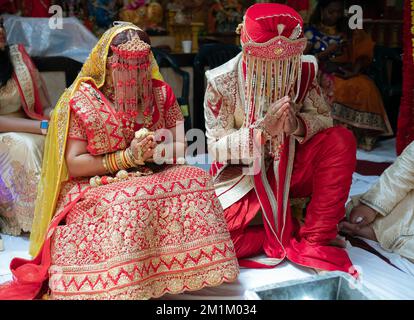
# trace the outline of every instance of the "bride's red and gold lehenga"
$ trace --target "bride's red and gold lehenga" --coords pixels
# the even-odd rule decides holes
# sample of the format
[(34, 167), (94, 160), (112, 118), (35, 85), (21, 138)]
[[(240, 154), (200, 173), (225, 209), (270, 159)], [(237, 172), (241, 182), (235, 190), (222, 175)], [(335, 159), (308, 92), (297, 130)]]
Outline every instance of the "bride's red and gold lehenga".
[(143, 121), (133, 121), (133, 116), (115, 107), (101, 89), (105, 81), (105, 67), (109, 49), (115, 36), (124, 31), (137, 28), (130, 24), (122, 24), (114, 27), (105, 33), (91, 54), (74, 84), (62, 97), (55, 109), (47, 139), (42, 180), (40, 185), (31, 240), (31, 253), (39, 255), (32, 261), (14, 259), (10, 265), (15, 279), (0, 290), (0, 298), (15, 298), (19, 299), (41, 297), (46, 286), (50, 299), (145, 299), (218, 285), (235, 280), (239, 272), (237, 260), (224, 217), (222, 208), (216, 196), (210, 176), (201, 169), (185, 165), (171, 165), (155, 166), (154, 174), (142, 176), (131, 170), (128, 177), (113, 183), (94, 185), (90, 184), (90, 177), (70, 179), (65, 162), (65, 147), (67, 139), (76, 139), (86, 141), (91, 155), (105, 155), (127, 148), (133, 139), (135, 132), (144, 127), (150, 130), (174, 128), (182, 120), (182, 114), (170, 87), (160, 79), (158, 69), (151, 55), (152, 79), (152, 92), (143, 114)]

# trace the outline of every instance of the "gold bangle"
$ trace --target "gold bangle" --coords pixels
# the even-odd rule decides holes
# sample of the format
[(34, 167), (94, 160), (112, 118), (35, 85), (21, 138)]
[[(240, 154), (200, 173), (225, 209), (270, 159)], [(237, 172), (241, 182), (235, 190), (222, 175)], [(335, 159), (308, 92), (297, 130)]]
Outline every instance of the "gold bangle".
[(123, 157), (125, 162), (131, 167), (136, 167), (135, 163), (134, 163), (130, 148), (127, 148), (123, 153)]
[(102, 158), (102, 163), (104, 167), (106, 172), (108, 172), (113, 173), (111, 172), (110, 172), (109, 168), (108, 168), (106, 156), (108, 155), (104, 155)]
[(128, 169), (123, 166), (122, 160), (120, 155), (121, 151), (117, 151), (115, 154), (115, 160), (118, 168), (122, 170), (126, 169)]
[(109, 156), (109, 162), (112, 168), (113, 173), (114, 173), (120, 170), (120, 167), (119, 169), (116, 163), (115, 154), (116, 153), (111, 153)]
[(128, 169), (131, 167), (125, 162), (124, 157), (124, 153), (125, 151), (123, 150), (121, 151), (119, 151), (118, 155), (119, 161), (124, 170)]
[(106, 164), (106, 167), (111, 174), (115, 173), (114, 172), (110, 162), (109, 156), (110, 158), (110, 154), (106, 154), (104, 157), (104, 167)]
[(109, 172), (112, 174), (116, 173), (115, 172), (115, 170), (112, 164), (111, 159), (111, 154), (106, 154), (106, 161), (108, 168)]
[(126, 156), (126, 150), (122, 150), (119, 155), (122, 163), (126, 170), (127, 169), (134, 167), (134, 165), (129, 163), (127, 160), (125, 154)]

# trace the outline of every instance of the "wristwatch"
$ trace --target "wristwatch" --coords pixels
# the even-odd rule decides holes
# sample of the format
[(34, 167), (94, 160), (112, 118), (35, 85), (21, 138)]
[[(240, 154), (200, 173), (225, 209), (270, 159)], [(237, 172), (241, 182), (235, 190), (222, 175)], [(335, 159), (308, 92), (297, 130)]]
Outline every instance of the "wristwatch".
[(49, 126), (49, 122), (47, 120), (43, 120), (40, 122), (40, 126), (41, 132), (44, 136), (45, 135), (47, 134), (48, 126)]

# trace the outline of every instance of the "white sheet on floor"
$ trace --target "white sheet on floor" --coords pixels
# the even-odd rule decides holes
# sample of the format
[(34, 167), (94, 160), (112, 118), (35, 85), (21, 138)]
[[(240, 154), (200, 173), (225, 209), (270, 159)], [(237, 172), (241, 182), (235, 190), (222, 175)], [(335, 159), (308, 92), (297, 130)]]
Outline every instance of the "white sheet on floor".
[(414, 277), (414, 263), (398, 254), (390, 252), (387, 251), (382, 248), (379, 243), (374, 241), (362, 238), (361, 239), (363, 240), (367, 243), (373, 248), (385, 257), (389, 259), (391, 263), (401, 270), (402, 271)]
[(397, 157), (396, 152), (396, 139), (387, 139), (389, 140), (380, 141), (374, 150), (369, 152), (359, 149), (358, 148), (357, 155), (357, 159), (360, 160), (375, 162), (380, 163), (387, 162), (391, 163), (395, 161)]
[(314, 270), (308, 268), (304, 268), (285, 261), (276, 268), (270, 269), (248, 269), (242, 268), (237, 281), (230, 283), (226, 283), (218, 287), (210, 288), (206, 288), (198, 291), (185, 293), (178, 295), (166, 295), (161, 298), (161, 300), (211, 300), (216, 299), (243, 300), (244, 298), (245, 291), (253, 288), (275, 283), (280, 283), (286, 281), (306, 278), (316, 274)]
[(14, 257), (29, 258), (31, 257), (28, 253), (29, 243), (29, 239), (26, 237), (15, 237), (2, 234), (2, 238), (4, 243), (4, 249), (6, 250), (0, 252), (0, 283), (7, 281), (11, 279), (11, 275), (9, 265), (11, 261)]
[(350, 257), (357, 270), (360, 270), (361, 278), (362, 283), (373, 293), (381, 299), (388, 300), (410, 300), (414, 299), (414, 276), (403, 272), (395, 268), (376, 256), (362, 249), (355, 247), (349, 247), (347, 250)]
[[(356, 267), (360, 274), (361, 283), (379, 299), (384, 300), (405, 300), (414, 299), (414, 277), (399, 270), (391, 266), (376, 256), (366, 251), (348, 244), (347, 250), (352, 261)], [(163, 300), (199, 300), (228, 299), (243, 300), (245, 291), (253, 288), (271, 284), (281, 283), (286, 281), (302, 279), (317, 274), (314, 270), (296, 266), (289, 262), (283, 262), (282, 264), (273, 269), (241, 269), (239, 277), (237, 281), (229, 284), (227, 283), (215, 288), (206, 288), (199, 291), (186, 293), (179, 295), (167, 295), (161, 298)]]
[(350, 193), (350, 197), (362, 194), (369, 190), (369, 189), (372, 185), (378, 181), (379, 177), (377, 176), (364, 176), (357, 173), (353, 173), (353, 179), (351, 188)]

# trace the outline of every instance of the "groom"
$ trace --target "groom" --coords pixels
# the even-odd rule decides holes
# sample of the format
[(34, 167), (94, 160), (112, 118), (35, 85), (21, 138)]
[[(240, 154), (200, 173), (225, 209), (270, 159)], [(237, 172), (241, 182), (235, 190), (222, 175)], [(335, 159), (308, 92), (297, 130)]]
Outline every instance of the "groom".
[[(280, 4), (269, 3), (252, 5), (247, 11), (240, 29), (243, 52), (227, 63), (206, 73), (208, 84), (204, 103), (209, 151), (215, 161), (210, 171), (215, 178), (216, 192), (224, 208), (227, 222), (241, 266), (250, 267), (272, 267), (287, 259), (300, 265), (323, 270), (337, 270), (353, 273), (352, 264), (345, 250), (337, 245), (337, 225), (343, 217), (356, 163), (356, 144), (352, 133), (343, 127), (334, 127), (329, 107), (324, 98), (316, 78), (318, 66), (315, 57), (302, 55), (307, 42), (303, 34), (303, 22), (301, 16), (291, 8)], [(253, 150), (253, 145), (260, 145), (261, 170), (251, 175), (244, 174), (243, 165), (235, 165), (235, 159), (244, 163), (258, 159)], [(293, 217), (290, 206), (290, 199), (300, 200), (306, 207), (306, 213), (303, 223)], [(255, 259), (264, 252), (268, 259)], [(258, 216), (262, 223), (257, 225)]]

